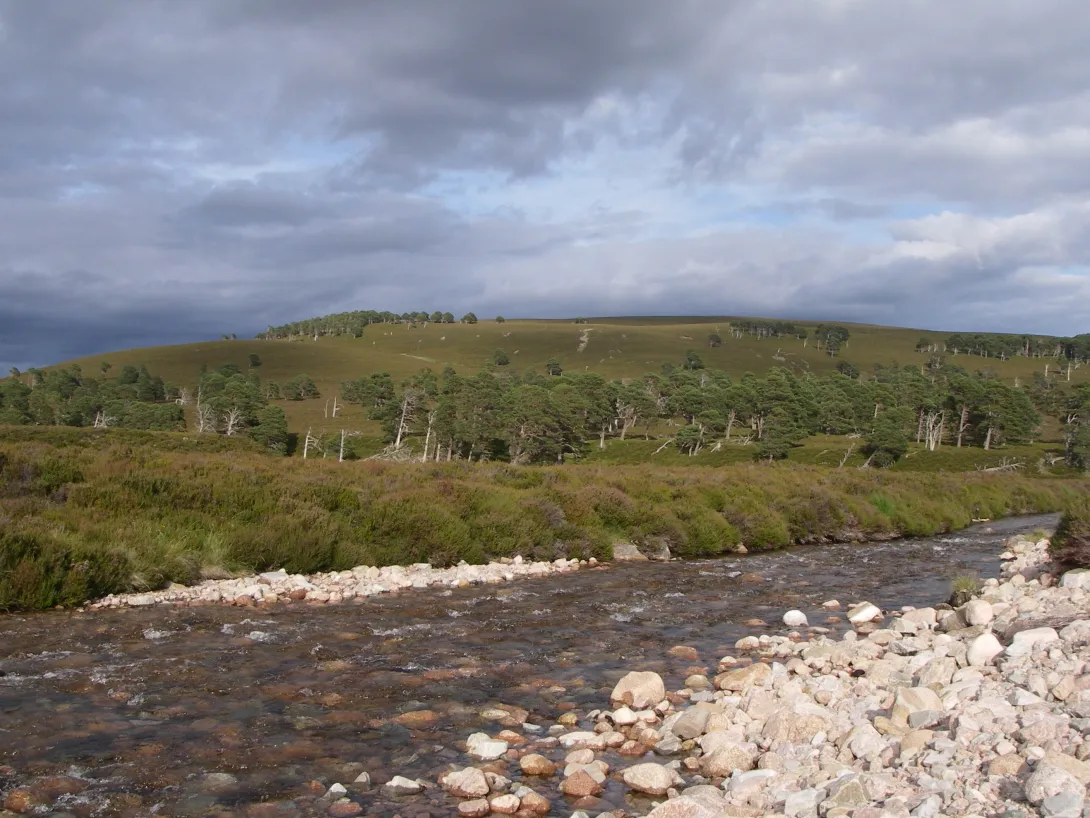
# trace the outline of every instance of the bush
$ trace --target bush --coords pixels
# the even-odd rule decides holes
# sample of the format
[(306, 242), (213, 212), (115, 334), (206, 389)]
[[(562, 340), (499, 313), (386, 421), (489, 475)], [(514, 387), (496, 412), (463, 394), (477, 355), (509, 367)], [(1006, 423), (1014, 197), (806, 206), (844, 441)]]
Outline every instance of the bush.
[[(799, 543), (857, 539), (873, 534), (925, 534), (967, 526), (973, 518), (1058, 510), (1079, 496), (1084, 484), (1009, 474), (942, 475), (739, 464), (716, 469), (589, 465), (524, 469), (501, 463), (408, 464), (291, 460), (263, 455), (254, 444), (237, 446), (221, 437), (209, 448), (205, 436), (65, 429), (0, 444), (0, 605), (11, 609), (70, 605), (111, 592), (149, 589), (244, 571), (284, 568), (295, 573), (424, 561), (444, 565), (520, 555), (526, 558), (608, 557), (614, 542), (632, 542), (655, 551), (665, 543), (678, 556), (715, 556), (743, 544), (753, 551)], [(1066, 522), (1067, 542), (1086, 544), (1085, 515)]]
[(1074, 504), (1065, 511), (1051, 541), (1050, 551), (1053, 558), (1064, 568), (1083, 568), (1090, 567), (1090, 504), (1085, 499)]

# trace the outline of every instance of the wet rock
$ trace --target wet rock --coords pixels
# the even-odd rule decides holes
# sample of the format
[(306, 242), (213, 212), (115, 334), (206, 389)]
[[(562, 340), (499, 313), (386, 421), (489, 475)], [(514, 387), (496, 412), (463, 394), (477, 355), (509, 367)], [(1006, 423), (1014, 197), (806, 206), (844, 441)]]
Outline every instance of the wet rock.
[(644, 763), (635, 765), (624, 770), (622, 774), (623, 781), (634, 790), (651, 795), (658, 796), (665, 795), (669, 789), (681, 783), (681, 778), (674, 770), (655, 763)]
[(507, 742), (490, 738), (486, 733), (474, 733), (467, 740), (467, 752), (471, 757), (485, 761), (490, 761), (498, 759), (504, 756), (508, 749)]
[(548, 799), (532, 790), (520, 794), (521, 802), (521, 809), (535, 815), (547, 815), (551, 810), (551, 804)]
[(568, 796), (579, 798), (597, 795), (604, 790), (604, 783), (597, 780), (586, 769), (579, 769), (565, 779), (560, 786), (561, 791)]
[(611, 701), (628, 705), (639, 710), (653, 707), (666, 698), (665, 686), (661, 677), (658, 673), (647, 671), (645, 672), (632, 672), (623, 677), (616, 685), (611, 694)]
[(395, 722), (411, 729), (418, 729), (432, 725), (438, 720), (439, 716), (435, 711), (429, 710), (418, 710), (404, 713), (398, 716), (394, 720)]
[(353, 818), (363, 813), (363, 807), (359, 804), (345, 798), (334, 803), (328, 808), (327, 813), (333, 818)]
[(521, 805), (521, 800), (518, 796), (511, 794), (503, 794), (492, 799), (489, 803), (492, 812), (498, 814), (505, 814), (509, 815), (518, 812)]
[(878, 619), (882, 618), (881, 610), (876, 606), (868, 602), (864, 602), (850, 609), (847, 614), (847, 619), (854, 625), (869, 623)]
[(441, 777), (440, 784), (445, 790), (458, 797), (471, 799), (489, 795), (490, 787), (483, 770), (472, 767), (450, 772)]
[(393, 795), (406, 795), (417, 794), (423, 791), (424, 787), (422, 783), (416, 780), (412, 780), (399, 775), (394, 777), (383, 786), (386, 792)]
[(201, 789), (205, 792), (215, 794), (226, 793), (236, 788), (238, 781), (234, 775), (227, 773), (218, 772), (205, 774), (201, 781)]
[(679, 645), (671, 648), (666, 653), (673, 657), (695, 662), (699, 660), (699, 653), (695, 647)]
[(539, 754), (528, 754), (520, 758), (519, 762), (520, 768), (524, 774), (533, 776), (550, 777), (556, 774), (557, 767), (555, 763), (546, 757)]
[(795, 628), (806, 627), (808, 624), (807, 616), (802, 612), (797, 610), (792, 610), (785, 613), (782, 618), (783, 624), (788, 627)]
[(475, 800), (463, 801), (458, 806), (458, 815), (464, 818), (484, 818), (491, 813), (491, 807), (488, 801), (484, 799), (473, 799)]

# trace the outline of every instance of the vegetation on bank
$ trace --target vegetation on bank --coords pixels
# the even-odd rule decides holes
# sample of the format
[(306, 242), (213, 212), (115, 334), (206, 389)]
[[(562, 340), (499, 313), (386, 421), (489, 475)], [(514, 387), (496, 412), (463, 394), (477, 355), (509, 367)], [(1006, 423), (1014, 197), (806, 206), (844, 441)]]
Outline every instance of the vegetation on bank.
[(1090, 501), (1084, 496), (1067, 507), (1051, 540), (1050, 550), (1054, 559), (1066, 568), (1090, 568)]
[(75, 604), (107, 594), (271, 568), (303, 572), (426, 561), (440, 566), (517, 555), (541, 560), (569, 556), (609, 558), (613, 543), (627, 541), (652, 548), (664, 542), (680, 557), (714, 556), (744, 545), (751, 550), (778, 548), (792, 543), (896, 535), (926, 535), (967, 526), (973, 519), (1057, 510), (1086, 491), (1083, 481), (1031, 480), (1013, 474), (922, 475), (869, 470), (745, 465), (716, 469), (624, 467), (522, 468), (496, 463), (406, 464), (286, 460), (236, 447), (233, 451), (186, 451), (182, 435), (172, 435), (174, 451), (161, 441), (139, 441), (124, 433), (86, 431), (93, 444), (0, 441), (0, 609), (34, 609)]

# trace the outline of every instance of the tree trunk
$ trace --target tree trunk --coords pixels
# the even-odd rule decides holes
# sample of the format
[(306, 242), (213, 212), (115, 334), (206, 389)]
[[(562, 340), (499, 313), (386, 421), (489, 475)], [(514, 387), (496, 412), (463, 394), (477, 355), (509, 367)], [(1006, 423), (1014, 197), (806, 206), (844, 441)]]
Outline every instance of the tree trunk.
[(989, 451), (993, 433), (993, 427), (989, 426), (984, 444), (984, 449)]
[(605, 439), (607, 430), (607, 426), (603, 425), (600, 430), (599, 450), (604, 450), (605, 446)]

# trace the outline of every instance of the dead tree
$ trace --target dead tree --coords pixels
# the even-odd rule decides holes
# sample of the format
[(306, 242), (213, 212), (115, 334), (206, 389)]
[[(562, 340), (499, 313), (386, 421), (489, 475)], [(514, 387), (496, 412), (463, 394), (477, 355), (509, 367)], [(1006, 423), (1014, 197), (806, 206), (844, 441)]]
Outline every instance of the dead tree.
[(853, 441), (849, 446), (840, 460), (837, 468), (839, 469), (843, 468), (853, 452), (855, 447), (855, 443)]
[(105, 429), (116, 423), (116, 418), (112, 416), (107, 415), (103, 409), (96, 414), (93, 423), (93, 428), (100, 428)]
[(224, 412), (224, 423), (225, 435), (229, 437), (235, 435), (244, 425), (244, 415), (241, 409), (234, 407)]
[(181, 387), (175, 400), (176, 405), (185, 406), (190, 404), (192, 400), (192, 395), (190, 390), (186, 387)]
[(338, 456), (338, 462), (344, 462), (345, 449), (347, 440), (360, 435), (359, 431), (350, 431), (343, 429), (340, 432), (340, 438)]
[(217, 433), (217, 424), (216, 413), (212, 407), (206, 404), (199, 404), (196, 411), (197, 433)]
[(312, 434), (312, 430), (308, 427), (304, 440), (304, 446), (303, 459), (306, 460), (312, 450), (325, 454), (320, 437), (316, 437)]
[[(425, 442), (421, 461), (423, 463), (427, 462), (429, 449), (434, 423), (436, 419), (436, 412), (432, 411), (428, 413), (428, 419)], [(438, 456), (439, 443), (437, 439), (436, 446), (436, 451)]]
[(944, 433), (945, 417), (945, 410), (938, 412), (932, 410), (927, 412), (924, 421), (924, 436), (925, 442), (929, 451), (934, 451), (941, 445), (941, 441)]

